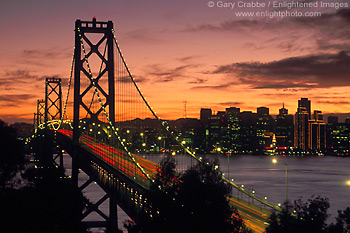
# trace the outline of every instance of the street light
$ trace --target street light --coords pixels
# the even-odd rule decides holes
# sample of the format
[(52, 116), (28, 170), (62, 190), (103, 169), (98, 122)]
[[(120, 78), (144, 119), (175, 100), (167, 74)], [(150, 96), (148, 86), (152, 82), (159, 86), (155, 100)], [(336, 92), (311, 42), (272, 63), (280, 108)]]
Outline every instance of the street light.
[[(282, 163), (285, 165), (285, 179), (286, 193), (286, 203), (288, 200), (288, 188), (287, 183), (288, 185), (287, 180), (287, 168), (288, 168), (286, 163)], [(278, 162), (276, 158), (273, 158), (272, 161), (272, 163), (276, 164)]]
[(346, 183), (349, 187), (350, 185), (350, 180), (347, 180)]

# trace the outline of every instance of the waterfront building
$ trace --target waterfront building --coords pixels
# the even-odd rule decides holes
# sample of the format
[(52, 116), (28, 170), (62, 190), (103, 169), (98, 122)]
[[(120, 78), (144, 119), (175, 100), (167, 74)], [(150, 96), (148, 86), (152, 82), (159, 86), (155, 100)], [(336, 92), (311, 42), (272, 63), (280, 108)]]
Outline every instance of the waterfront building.
[(344, 123), (338, 123), (338, 117), (333, 116), (329, 116), (331, 117), (328, 117), (327, 132), (327, 136), (326, 140), (327, 146), (327, 153), (330, 154), (344, 156), (349, 156), (350, 138), (350, 119), (346, 119)]
[(258, 142), (256, 130), (257, 122), (257, 114), (250, 111), (245, 111), (240, 113), (239, 118), (240, 129), (239, 132), (242, 148), (242, 153), (256, 153), (258, 150)]
[(209, 108), (201, 108), (200, 113), (200, 120), (201, 122), (205, 122), (205, 124), (212, 115), (212, 110)]
[(312, 101), (308, 100), (308, 98), (300, 98), (302, 99), (298, 100), (298, 108), (303, 107), (305, 108), (308, 114), (309, 119), (311, 119), (311, 102)]
[(309, 120), (309, 137), (308, 141), (309, 145), (308, 144), (308, 149), (312, 151), (324, 151), (326, 146), (326, 135), (325, 124), (323, 121), (323, 116), (321, 111), (315, 110), (314, 112), (313, 119)]
[(277, 115), (276, 126), (276, 143), (277, 147), (288, 147), (286, 148), (294, 147), (294, 119), (293, 115), (288, 115), (288, 109), (286, 109), (283, 104), (283, 108), (279, 109), (279, 115)]
[(228, 150), (232, 153), (239, 153), (241, 150), (242, 145), (241, 144), (239, 131), (240, 131), (239, 117), (240, 113), (240, 108), (232, 107), (228, 108), (226, 108), (227, 124), (227, 133), (228, 141), (227, 139), (228, 144), (227, 146)]
[(300, 106), (300, 108), (299, 106), (295, 115), (294, 132), (294, 147), (301, 150), (305, 151), (308, 150), (309, 141), (308, 133), (309, 135), (309, 115), (308, 111), (306, 107)]
[(265, 107), (260, 107), (258, 108), (257, 109), (257, 115), (256, 130), (256, 134), (258, 142), (258, 148), (259, 152), (261, 152), (265, 151), (265, 148), (271, 146), (271, 135), (273, 135), (273, 120), (271, 116), (269, 114), (269, 108)]

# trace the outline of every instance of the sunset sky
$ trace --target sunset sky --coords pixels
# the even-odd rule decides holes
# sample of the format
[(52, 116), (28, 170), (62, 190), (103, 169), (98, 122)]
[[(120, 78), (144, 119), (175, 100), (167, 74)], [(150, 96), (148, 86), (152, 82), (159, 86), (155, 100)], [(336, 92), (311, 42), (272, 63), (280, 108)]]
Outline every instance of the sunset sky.
[[(320, 110), (324, 113), (350, 113), (349, 89), (350, 91), (350, 1), (323, 1), (330, 3), (345, 3), (341, 6), (320, 7), (320, 1), (305, 1), (319, 4), (315, 7), (289, 9), (272, 7), (220, 7), (219, 1), (213, 1), (214, 6), (210, 7), (207, 0), (151, 0), (147, 1), (127, 0), (63, 0), (59, 1), (41, 0), (9, 0), (0, 2), (0, 52), (0, 119), (10, 123), (22, 121), (32, 122), (37, 100), (44, 98), (44, 78), (53, 76), (67, 79), (69, 75), (74, 43), (74, 24), (76, 19), (89, 20), (94, 16), (100, 21), (113, 21), (118, 41), (128, 65), (144, 94), (161, 118), (172, 119), (183, 117), (185, 99), (187, 103), (187, 117), (199, 117), (200, 108), (204, 107), (219, 111), (229, 107), (239, 107), (243, 111), (255, 111), (258, 106), (270, 107), (270, 114), (277, 114), (283, 103), (291, 115), (295, 113), (298, 99), (305, 96), (312, 101), (312, 110)], [(321, 15), (313, 17), (300, 17), (236, 16), (237, 12), (291, 12), (296, 10), (303, 14), (319, 12)], [(63, 85), (63, 95), (67, 94), (67, 86)], [(257, 2), (269, 4), (268, 0), (260, 0)]]

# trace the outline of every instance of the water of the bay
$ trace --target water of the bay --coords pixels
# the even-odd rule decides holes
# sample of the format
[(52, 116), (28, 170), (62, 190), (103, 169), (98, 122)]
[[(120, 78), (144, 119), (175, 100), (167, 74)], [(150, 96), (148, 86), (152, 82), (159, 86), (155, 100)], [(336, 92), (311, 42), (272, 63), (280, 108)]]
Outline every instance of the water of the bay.
[[(337, 215), (337, 210), (343, 210), (347, 207), (350, 207), (350, 187), (347, 183), (350, 179), (350, 157), (345, 158), (328, 156), (322, 157), (313, 156), (295, 157), (287, 157), (277, 156), (277, 163), (272, 163), (272, 156), (233, 155), (229, 157), (224, 155), (206, 155), (205, 157), (209, 159), (218, 159), (220, 163), (220, 168), (227, 178), (234, 179), (234, 182), (240, 186), (244, 184), (244, 189), (251, 192), (254, 190), (256, 195), (262, 198), (266, 196), (268, 201), (276, 205), (285, 201), (286, 195), (285, 170), (287, 166), (287, 178), (288, 200), (292, 201), (302, 198), (305, 202), (312, 196), (320, 196), (329, 198), (330, 206), (328, 213), (331, 215), (328, 222), (334, 222)], [(104, 195), (104, 192), (99, 188), (97, 184), (91, 184), (88, 188), (84, 190), (84, 194), (92, 201), (96, 201)], [(189, 156), (177, 155), (176, 163), (181, 170), (195, 163), (194, 159), (189, 159)], [(122, 228), (122, 222), (130, 218), (119, 208), (118, 213), (119, 227)], [(157, 163), (165, 156), (159, 155), (145, 155), (144, 157)], [(250, 200), (238, 193), (234, 188), (232, 192), (236, 197), (237, 195), (246, 200)], [(99, 208), (108, 213), (108, 203), (106, 203)], [(81, 183), (88, 178), (82, 172), (79, 178)], [(92, 220), (100, 217), (93, 215), (88, 218)]]
[[(263, 198), (267, 197), (267, 200), (274, 205), (281, 204), (286, 200), (286, 167), (287, 169), (287, 189), (288, 199), (291, 203), (300, 198), (305, 201), (314, 196), (328, 197), (330, 203), (330, 207), (328, 213), (331, 214), (329, 221), (334, 223), (334, 219), (337, 215), (337, 210), (343, 210), (347, 207), (350, 207), (350, 185), (346, 182), (350, 182), (350, 157), (345, 158), (328, 156), (321, 157), (315, 156), (293, 157), (275, 156), (237, 155), (226, 156), (224, 155), (205, 155), (206, 159), (218, 159), (220, 164), (220, 170), (224, 173), (226, 178), (234, 179), (234, 183), (244, 187), (244, 189), (250, 192), (254, 191), (256, 196)], [(190, 163), (188, 157), (179, 156), (177, 163), (182, 169)], [(246, 196), (239, 194), (237, 190), (233, 189), (232, 194), (248, 201), (250, 201)], [(145, 156), (153, 160), (159, 160), (154, 156)], [(272, 162), (273, 157), (277, 159), (277, 163)], [(192, 165), (194, 163), (192, 158)]]

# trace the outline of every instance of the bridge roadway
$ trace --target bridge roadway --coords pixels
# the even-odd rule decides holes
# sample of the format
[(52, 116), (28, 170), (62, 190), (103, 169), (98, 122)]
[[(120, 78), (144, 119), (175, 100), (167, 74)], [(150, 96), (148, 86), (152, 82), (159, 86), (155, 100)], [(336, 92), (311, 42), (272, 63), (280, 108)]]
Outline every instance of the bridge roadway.
[[(90, 161), (88, 166), (81, 166), (79, 167), (91, 177), (94, 178), (105, 191), (111, 193), (110, 189), (122, 189), (117, 191), (118, 197), (118, 203), (123, 210), (132, 218), (136, 220), (141, 218), (136, 214), (146, 214), (151, 215), (157, 213), (152, 208), (150, 203), (147, 203), (147, 189), (149, 189), (150, 181), (146, 178), (145, 174), (138, 169), (126, 153), (119, 150), (106, 144), (98, 143), (92, 138), (86, 135), (82, 135), (79, 142), (82, 150), (79, 154), (89, 154)], [(237, 208), (240, 216), (248, 228), (259, 233), (265, 232), (265, 228), (267, 225), (266, 221), (271, 212), (254, 204), (233, 196), (228, 197), (230, 205)], [(134, 155), (136, 162), (143, 167), (145, 172), (149, 174), (152, 179), (155, 177), (159, 168), (159, 165), (136, 155)], [(58, 133), (58, 140), (68, 152), (72, 152), (72, 140), (73, 132), (68, 130), (61, 129), (57, 131)]]

